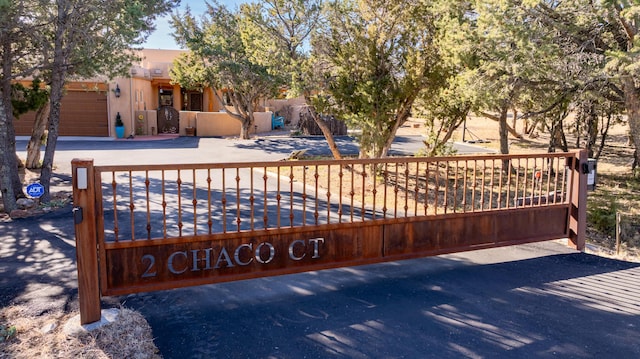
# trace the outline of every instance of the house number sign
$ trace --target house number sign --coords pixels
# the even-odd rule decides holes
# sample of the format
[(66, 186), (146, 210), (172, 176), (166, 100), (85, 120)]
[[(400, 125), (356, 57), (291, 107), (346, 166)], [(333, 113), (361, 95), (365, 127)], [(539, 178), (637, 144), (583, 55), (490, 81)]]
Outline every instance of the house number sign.
[[(161, 266), (173, 275), (180, 275), (190, 272), (195, 272), (255, 265), (265, 265), (271, 263), (281, 254), (276, 252), (276, 247), (268, 241), (257, 244), (249, 243), (242, 244), (234, 248), (226, 248), (226, 247), (183, 250), (171, 252), (166, 258), (162, 258), (166, 265)], [(323, 237), (304, 240), (300, 239), (292, 241), (288, 246), (287, 260), (300, 261), (306, 258), (314, 260), (321, 257), (321, 249), (325, 241)], [(144, 254), (141, 258), (141, 262), (146, 268), (142, 274), (141, 278), (152, 278), (158, 275), (157, 257), (151, 254)]]

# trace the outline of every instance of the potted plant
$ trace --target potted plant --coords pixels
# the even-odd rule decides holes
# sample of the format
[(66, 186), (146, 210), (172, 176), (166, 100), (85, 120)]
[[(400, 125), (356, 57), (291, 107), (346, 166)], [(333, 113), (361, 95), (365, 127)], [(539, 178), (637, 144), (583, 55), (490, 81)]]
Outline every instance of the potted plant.
[(189, 119), (189, 123), (187, 127), (185, 127), (185, 130), (186, 136), (195, 136), (195, 132), (196, 128), (191, 125), (191, 119)]
[(116, 135), (117, 138), (124, 138), (125, 129), (124, 124), (121, 118), (121, 116), (119, 112), (117, 112), (115, 123), (115, 127)]

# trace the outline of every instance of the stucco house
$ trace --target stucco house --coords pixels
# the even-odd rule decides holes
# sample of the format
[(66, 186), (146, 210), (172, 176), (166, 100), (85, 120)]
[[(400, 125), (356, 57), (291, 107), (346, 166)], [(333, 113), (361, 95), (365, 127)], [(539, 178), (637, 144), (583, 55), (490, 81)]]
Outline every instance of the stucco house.
[[(132, 64), (129, 77), (121, 77), (108, 81), (104, 79), (92, 79), (68, 83), (61, 105), (60, 136), (81, 136), (116, 137), (115, 128), (115, 118), (118, 113), (125, 126), (124, 137), (135, 136), (152, 136), (166, 134), (209, 136), (232, 136), (240, 134), (240, 122), (229, 115), (225, 109), (225, 105), (218, 100), (210, 87), (195, 91), (184, 90), (178, 85), (171, 84), (169, 72), (173, 62), (185, 50), (142, 49), (139, 54), (142, 59), (139, 63)], [(263, 112), (255, 113), (256, 123), (253, 130), (257, 133), (272, 131), (271, 117), (272, 112), (289, 105), (300, 106), (300, 101), (264, 100)], [(35, 113), (27, 113), (15, 121), (16, 135), (30, 135)]]

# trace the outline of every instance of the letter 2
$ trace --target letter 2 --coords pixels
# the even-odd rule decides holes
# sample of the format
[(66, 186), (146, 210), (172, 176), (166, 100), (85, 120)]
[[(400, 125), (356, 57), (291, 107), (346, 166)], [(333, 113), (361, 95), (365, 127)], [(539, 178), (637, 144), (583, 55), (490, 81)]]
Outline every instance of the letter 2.
[(155, 258), (153, 255), (149, 254), (144, 254), (141, 259), (142, 263), (144, 263), (146, 258), (147, 259), (149, 260), (149, 264), (147, 268), (141, 277), (143, 278), (154, 277), (158, 274), (155, 270), (152, 271), (155, 265)]

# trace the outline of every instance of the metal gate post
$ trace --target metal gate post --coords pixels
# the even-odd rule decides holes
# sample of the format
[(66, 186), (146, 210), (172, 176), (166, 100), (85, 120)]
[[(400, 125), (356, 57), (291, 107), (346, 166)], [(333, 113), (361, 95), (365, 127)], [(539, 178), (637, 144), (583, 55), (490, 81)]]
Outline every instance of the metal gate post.
[(73, 159), (72, 164), (74, 215), (78, 280), (79, 302), (81, 324), (87, 324), (101, 320), (100, 290), (99, 285), (98, 258), (97, 244), (95, 187), (93, 159)]
[(569, 241), (568, 245), (583, 252), (585, 248), (586, 233), (587, 181), (587, 172), (583, 168), (588, 165), (588, 160), (587, 151), (583, 149), (575, 154), (572, 160), (572, 164), (570, 168), (571, 187), (569, 188), (571, 201), (569, 216), (568, 221)]

